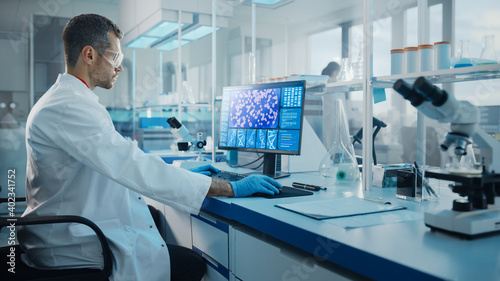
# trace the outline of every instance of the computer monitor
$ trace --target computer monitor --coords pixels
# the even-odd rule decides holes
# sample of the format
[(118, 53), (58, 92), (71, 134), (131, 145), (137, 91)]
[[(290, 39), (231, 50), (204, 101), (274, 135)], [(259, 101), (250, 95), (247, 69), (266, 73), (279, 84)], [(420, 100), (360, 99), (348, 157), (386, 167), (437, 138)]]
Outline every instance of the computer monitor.
[(220, 124), (219, 149), (264, 153), (263, 174), (276, 178), (289, 176), (276, 170), (276, 156), (281, 154), (292, 155), (300, 155), (303, 119), (305, 90), (305, 81), (289, 81), (283, 82), (258, 84), (243, 86), (231, 86), (223, 87)]

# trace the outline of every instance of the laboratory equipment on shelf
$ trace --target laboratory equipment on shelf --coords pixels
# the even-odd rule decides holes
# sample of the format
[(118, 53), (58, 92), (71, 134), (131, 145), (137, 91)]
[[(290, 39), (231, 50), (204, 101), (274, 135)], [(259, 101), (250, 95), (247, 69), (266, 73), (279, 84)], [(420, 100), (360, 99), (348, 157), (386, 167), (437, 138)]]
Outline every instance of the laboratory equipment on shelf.
[(499, 62), (498, 61), (494, 47), (494, 35), (485, 35), (483, 38), (483, 46), (482, 51), (480, 57), (480, 65), (491, 64), (496, 64)]
[(467, 146), (471, 145), (472, 141), (481, 149), (481, 173), (477, 173), (477, 169), (456, 173), (456, 171), (426, 171), (424, 176), (455, 182), (450, 185), (453, 192), (459, 194), (461, 198), (454, 200), (451, 210), (430, 211), (425, 213), (424, 218), (425, 224), (434, 230), (441, 230), (470, 237), (500, 231), (500, 203), (494, 201), (500, 193), (500, 174), (496, 173), (500, 170), (500, 143), (478, 127), (479, 117), (478, 108), (466, 101), (458, 101), (451, 95), (428, 82), (424, 77), (419, 77), (412, 87), (402, 80), (396, 81), (393, 88), (421, 112), (428, 117), (437, 120), (441, 123), (450, 123), (450, 131), (440, 146), (440, 150), (447, 150), (450, 146), (455, 146), (454, 152), (458, 157), (467, 154)]
[(406, 47), (404, 48), (405, 60), (405, 65), (406, 73), (413, 73), (418, 72), (419, 65), (418, 64), (418, 47)]
[(402, 49), (392, 49), (391, 52), (391, 75), (403, 74), (404, 70), (404, 50)]
[(350, 183), (358, 179), (360, 175), (358, 166), (354, 151), (353, 145), (350, 140), (349, 129), (343, 104), (341, 99), (337, 99), (335, 102), (335, 109), (336, 117), (334, 121), (334, 141), (332, 146), (328, 152), (324, 157), (320, 164), (319, 171), (320, 175), (327, 178), (332, 178), (335, 183)]
[(451, 42), (447, 41), (441, 41), (439, 42), (435, 42), (434, 45), (434, 68), (435, 70), (442, 69), (449, 69), (450, 67), (451, 53)]
[(359, 45), (358, 55), (356, 56), (356, 60), (353, 62), (352, 63), (353, 79), (362, 79), (363, 77), (363, 43), (364, 42), (360, 41), (358, 47)]
[(353, 75), (352, 66), (349, 58), (342, 58), (341, 60), (340, 71), (338, 77), (338, 81), (349, 81), (353, 79)]
[(458, 57), (455, 62), (453, 66), (454, 68), (458, 68), (465, 67), (473, 66), (471, 58), (469, 52), (469, 40), (460, 40), (459, 43)]

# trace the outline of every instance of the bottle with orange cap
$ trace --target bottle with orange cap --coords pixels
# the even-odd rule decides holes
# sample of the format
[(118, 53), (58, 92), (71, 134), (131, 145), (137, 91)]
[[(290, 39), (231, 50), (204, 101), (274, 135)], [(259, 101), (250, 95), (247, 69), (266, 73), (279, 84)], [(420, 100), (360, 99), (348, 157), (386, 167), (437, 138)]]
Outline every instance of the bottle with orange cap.
[(418, 47), (407, 47), (405, 48), (404, 49), (405, 57), (406, 73), (413, 73), (418, 71)]
[(392, 49), (391, 52), (391, 75), (403, 74), (404, 70), (404, 50), (402, 49)]
[(419, 67), (419, 69), (421, 72), (434, 70), (433, 69), (433, 45), (429, 44), (423, 44), (418, 46)]
[(434, 45), (434, 68), (435, 70), (444, 69), (449, 69), (450, 67), (451, 51), (451, 42), (447, 41), (441, 41), (439, 42), (435, 42)]

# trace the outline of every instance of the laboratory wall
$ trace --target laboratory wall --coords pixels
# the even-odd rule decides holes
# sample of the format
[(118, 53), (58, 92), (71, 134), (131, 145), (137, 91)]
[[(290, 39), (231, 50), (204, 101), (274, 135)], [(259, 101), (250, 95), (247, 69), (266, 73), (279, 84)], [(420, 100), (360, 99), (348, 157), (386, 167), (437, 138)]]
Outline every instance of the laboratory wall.
[[(363, 91), (360, 87), (338, 90), (340, 84), (355, 80), (353, 65), (367, 54), (372, 63), (369, 68), (366, 61), (361, 62), (359, 70), (365, 69), (371, 81), (391, 75), (391, 50), (418, 45), (423, 32), (418, 25), (418, 1), (385, 0), (373, 1), (372, 16), (373, 41), (371, 45), (366, 44), (368, 38), (363, 30), (363, 1), (301, 0), (287, 0), (271, 6), (252, 5), (250, 1), (236, 1), (216, 0), (218, 13), (215, 57), (212, 51), (213, 39), (211, 32), (182, 46), (176, 46), (171, 50), (159, 50), (158, 46), (132, 48), (124, 41), (121, 49), (125, 56), (118, 81), (111, 90), (95, 89), (101, 103), (107, 107), (118, 131), (128, 138), (137, 137), (137, 130), (164, 130), (166, 136), (168, 127), (163, 121), (149, 127), (140, 122), (148, 118), (176, 116), (187, 125), (193, 136), (199, 131), (217, 141), (218, 111), (223, 86), (280, 81), (295, 75), (309, 75), (309, 86), (314, 86), (322, 71), (330, 62), (347, 62), (351, 76), (340, 82), (345, 69), (341, 69), (337, 76), (323, 82), (323, 88), (308, 87), (305, 107), (306, 119), (326, 148), (330, 148), (334, 135), (331, 124), (334, 117), (333, 101), (341, 98), (344, 102), (351, 136), (360, 130), (363, 123)], [(23, 128), (30, 108), (64, 70), (64, 62), (60, 32), (69, 18), (82, 13), (99, 13), (126, 27), (136, 22), (140, 12), (135, 16), (124, 17), (120, 12), (139, 1), (99, 0), (1, 0), (0, 8), (0, 118), (10, 111), (18, 121), (19, 128)], [(495, 52), (498, 61), (500, 33), (500, 2), (493, 0), (466, 1), (428, 0), (429, 12), (428, 44), (441, 41), (451, 41), (451, 59), (458, 59), (460, 40), (469, 40), (468, 55), (474, 59), (481, 56), (484, 35), (494, 35)], [(386, 123), (374, 140), (379, 163), (413, 162), (416, 158), (416, 137), (417, 111), (389, 87), (374, 88), (373, 116)], [(500, 83), (495, 79), (479, 79), (475, 81), (438, 84), (458, 98), (478, 106), (500, 105)], [(445, 166), (454, 157), (437, 149), (449, 125), (426, 119), (427, 135), (425, 141), (427, 164), (434, 166)], [(167, 138), (158, 149), (171, 149), (172, 138)], [(216, 134), (212, 137), (212, 101), (214, 105)], [(355, 145), (356, 154), (361, 155), (362, 145)], [(175, 6), (192, 3), (197, 1), (182, 1)], [(490, 133), (499, 137), (500, 131), (493, 129)], [(183, 10), (175, 8), (175, 14), (182, 14)], [(17, 141), (21, 144), (22, 134)]]

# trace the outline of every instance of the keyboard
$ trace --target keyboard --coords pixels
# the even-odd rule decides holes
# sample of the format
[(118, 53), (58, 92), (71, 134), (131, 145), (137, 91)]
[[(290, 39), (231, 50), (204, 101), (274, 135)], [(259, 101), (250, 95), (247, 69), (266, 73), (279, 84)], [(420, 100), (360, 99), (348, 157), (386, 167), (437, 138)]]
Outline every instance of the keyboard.
[(232, 172), (231, 172), (220, 170), (218, 173), (214, 174), (211, 175), (212, 178), (216, 178), (228, 181), (237, 181), (242, 179), (248, 176), (249, 175)]
[[(274, 195), (270, 195), (263, 193), (254, 193), (251, 197), (262, 197), (270, 199), (277, 198), (291, 197), (308, 195), (312, 195), (312, 192), (306, 190), (302, 190), (287, 186), (283, 186), (279, 193)], [(212, 178), (216, 178), (221, 179), (232, 182), (240, 180), (248, 176), (248, 174), (243, 174), (231, 172), (221, 170), (217, 173), (211, 175)]]

